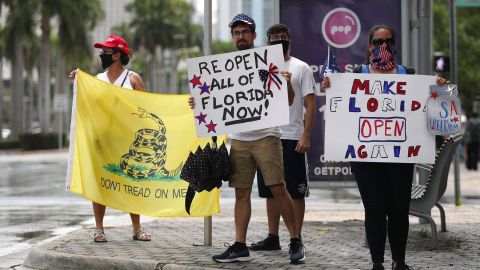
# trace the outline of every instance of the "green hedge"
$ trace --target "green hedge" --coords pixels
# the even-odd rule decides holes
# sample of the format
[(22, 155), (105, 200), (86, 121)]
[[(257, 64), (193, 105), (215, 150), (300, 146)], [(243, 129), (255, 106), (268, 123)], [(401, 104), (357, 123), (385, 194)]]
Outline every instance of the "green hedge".
[(0, 141), (0, 149), (9, 149), (20, 148), (20, 144), (18, 140), (8, 140), (6, 141)]
[[(19, 134), (19, 141), (20, 147), (24, 150), (50, 149), (58, 148), (58, 134), (54, 133), (47, 133), (49, 134), (41, 133), (35, 134)], [(66, 134), (62, 134), (63, 138), (63, 146), (67, 146)]]

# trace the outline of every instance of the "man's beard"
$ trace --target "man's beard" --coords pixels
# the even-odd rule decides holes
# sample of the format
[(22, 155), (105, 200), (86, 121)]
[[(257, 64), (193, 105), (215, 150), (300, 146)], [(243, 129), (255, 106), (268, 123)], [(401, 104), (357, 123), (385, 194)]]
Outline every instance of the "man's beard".
[(250, 44), (248, 44), (248, 42), (242, 39), (243, 40), (239, 40), (236, 44), (236, 46), (238, 50), (246, 50), (251, 48)]

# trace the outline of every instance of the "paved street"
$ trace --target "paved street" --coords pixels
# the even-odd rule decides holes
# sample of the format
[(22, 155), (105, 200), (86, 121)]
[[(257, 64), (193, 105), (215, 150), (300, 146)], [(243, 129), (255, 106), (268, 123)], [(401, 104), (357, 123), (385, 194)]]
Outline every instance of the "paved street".
[(16, 249), (27, 247), (32, 243), (60, 234), (65, 230), (71, 230), (76, 225), (90, 217), (89, 204), (78, 196), (65, 192), (64, 180), (66, 169), (65, 153), (53, 153), (48, 155), (18, 156), (1, 156), (0, 161), (3, 169), (0, 178), (0, 225), (1, 231), (0, 256)]
[[(29, 249), (36, 244), (45, 241), (49, 241), (73, 231), (90, 226), (93, 222), (91, 203), (80, 196), (65, 191), (65, 182), (67, 162), (67, 155), (66, 150), (59, 151), (54, 150), (50, 151), (26, 152), (11, 151), (7, 152), (3, 151), (0, 157), (0, 165), (2, 169), (0, 176), (0, 240), (0, 269), (10, 267), (21, 264)], [(124, 213), (109, 209), (107, 213), (106, 221)]]

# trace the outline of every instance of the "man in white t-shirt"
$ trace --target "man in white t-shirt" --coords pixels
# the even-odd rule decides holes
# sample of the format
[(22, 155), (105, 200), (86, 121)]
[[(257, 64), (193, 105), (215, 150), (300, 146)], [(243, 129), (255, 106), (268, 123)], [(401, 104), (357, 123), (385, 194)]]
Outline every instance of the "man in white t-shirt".
[[(234, 211), (235, 225), (235, 243), (231, 245), (223, 252), (212, 257), (216, 262), (226, 262), (249, 261), (250, 257), (249, 250), (246, 244), (246, 236), (251, 213), (251, 194), (255, 173), (258, 167), (264, 173), (266, 185), (270, 187), (280, 213), (289, 231), (291, 240), (290, 244), (289, 261), (294, 264), (302, 262), (304, 258), (304, 248), (296, 228), (293, 202), (285, 186), (283, 167), (282, 146), (280, 138), (281, 134), (280, 127), (269, 128), (232, 134), (231, 148), (230, 152), (233, 168), (233, 174), (228, 185), (235, 188), (235, 207)], [(231, 28), (232, 40), (239, 51), (253, 48), (256, 36), (255, 23), (250, 17), (244, 14), (237, 14), (228, 26)], [(289, 81), (291, 74), (287, 72), (281, 72), (288, 84), (289, 104), (293, 99), (293, 91)], [(192, 96), (188, 101), (192, 108), (196, 105)]]
[[(305, 210), (305, 198), (309, 193), (306, 157), (306, 153), (310, 147), (310, 137), (314, 122), (316, 108), (315, 97), (315, 82), (312, 71), (306, 63), (290, 55), (290, 47), (291, 35), (290, 30), (286, 25), (280, 24), (276, 24), (267, 29), (268, 45), (282, 44), (287, 70), (291, 73), (291, 77), (290, 81), (295, 94), (293, 102), (290, 108), (290, 124), (281, 127), (282, 133), (281, 139), (283, 150), (284, 167), (286, 186), (288, 191), (294, 202), (296, 230), (301, 234)], [(250, 246), (250, 250), (277, 250), (281, 249), (278, 233), (280, 216), (279, 211), (270, 189), (265, 184), (264, 178), (261, 171), (257, 171), (257, 180), (260, 197), (267, 198), (266, 203), (268, 218), (268, 227), (269, 233), (266, 238)]]

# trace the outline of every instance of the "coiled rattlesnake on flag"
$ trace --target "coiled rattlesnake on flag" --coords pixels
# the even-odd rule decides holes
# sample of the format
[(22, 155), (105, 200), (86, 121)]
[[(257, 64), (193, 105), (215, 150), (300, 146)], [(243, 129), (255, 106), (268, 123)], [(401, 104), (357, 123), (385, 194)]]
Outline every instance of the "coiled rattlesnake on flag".
[(165, 168), (166, 160), (166, 151), (167, 145), (166, 128), (162, 120), (157, 116), (139, 107), (138, 109), (139, 113), (135, 113), (141, 118), (149, 118), (155, 121), (158, 126), (158, 130), (155, 129), (145, 128), (138, 130), (135, 134), (135, 141), (130, 145), (129, 152), (121, 157), (120, 166), (121, 170), (127, 175), (133, 178), (139, 179), (151, 177), (157, 173), (164, 177), (175, 177), (181, 170), (183, 162), (174, 170), (168, 170)]

